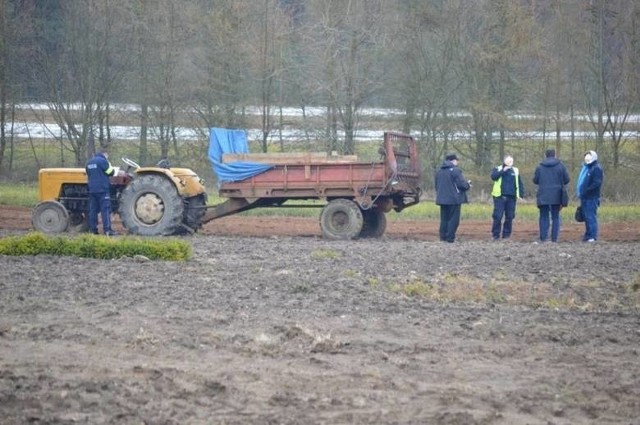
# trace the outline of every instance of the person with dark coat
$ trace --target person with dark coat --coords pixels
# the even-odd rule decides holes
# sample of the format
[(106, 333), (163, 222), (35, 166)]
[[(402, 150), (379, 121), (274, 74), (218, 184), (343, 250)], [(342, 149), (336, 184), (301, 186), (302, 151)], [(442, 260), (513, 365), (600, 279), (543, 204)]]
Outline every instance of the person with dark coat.
[[(512, 223), (516, 213), (516, 206), (517, 200), (525, 197), (524, 186), (518, 168), (513, 165), (514, 161), (512, 155), (505, 155), (502, 165), (494, 168), (491, 173), (491, 178), (494, 183), (491, 194), (493, 199), (494, 206), (492, 216), (493, 222), (491, 231), (493, 240), (505, 239), (509, 239), (512, 231)], [(501, 221), (504, 216), (504, 222)]]
[(562, 207), (564, 186), (570, 182), (570, 177), (565, 166), (560, 160), (556, 158), (554, 149), (548, 149), (545, 153), (545, 159), (539, 163), (534, 172), (533, 183), (538, 186), (536, 199), (539, 210), (539, 237), (541, 242), (547, 241), (549, 230), (549, 218), (551, 215), (551, 242), (558, 242), (560, 227), (560, 211)]
[(98, 212), (100, 210), (104, 234), (108, 236), (113, 236), (118, 234), (111, 229), (111, 211), (110, 182), (109, 177), (114, 175), (116, 171), (109, 162), (107, 149), (102, 147), (87, 163), (85, 168), (88, 180), (89, 204), (88, 226), (91, 233), (98, 234)]
[(583, 241), (588, 242), (595, 242), (598, 238), (598, 230), (597, 211), (600, 204), (601, 188), (603, 183), (604, 175), (602, 168), (598, 162), (598, 154), (594, 151), (587, 151), (584, 156), (584, 163), (580, 172), (576, 186), (576, 191), (577, 195), (580, 200), (585, 226), (585, 232), (583, 237)]
[(461, 204), (468, 202), (467, 197), (467, 192), (471, 186), (471, 182), (465, 179), (462, 172), (458, 167), (458, 157), (454, 154), (448, 154), (435, 175), (435, 182), (436, 198), (435, 203), (440, 206), (440, 227), (439, 232), (440, 240), (451, 243), (455, 241), (456, 233), (460, 222), (461, 208)]

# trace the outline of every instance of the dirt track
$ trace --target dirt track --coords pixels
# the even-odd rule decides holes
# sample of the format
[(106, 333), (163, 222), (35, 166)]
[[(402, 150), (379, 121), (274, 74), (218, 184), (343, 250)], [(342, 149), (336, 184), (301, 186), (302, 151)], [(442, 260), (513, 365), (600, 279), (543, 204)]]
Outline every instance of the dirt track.
[[(241, 236), (300, 236), (321, 237), (318, 219), (288, 217), (284, 218), (256, 217), (246, 217), (235, 215), (212, 221), (203, 227), (200, 233), (208, 235)], [(437, 221), (412, 220), (389, 220), (385, 238), (398, 238), (411, 240), (438, 241), (438, 225)], [(614, 242), (640, 242), (640, 227), (636, 223), (617, 222), (600, 224), (600, 237), (603, 241)], [(0, 206), (0, 230), (15, 231), (26, 231), (31, 229), (31, 210), (27, 208)], [(469, 241), (473, 240), (484, 241), (490, 239), (490, 221), (469, 221), (463, 220), (458, 232), (459, 239)], [(512, 240), (530, 242), (536, 240), (538, 233), (537, 223), (529, 222), (515, 222)], [(584, 231), (584, 224), (571, 222), (562, 224), (561, 241), (579, 241)], [(114, 216), (114, 225), (117, 230), (124, 231), (119, 222), (117, 216)]]
[[(362, 423), (515, 424), (640, 424), (640, 244), (636, 235), (607, 225), (600, 243), (531, 244), (536, 232), (522, 226), (517, 240), (506, 243), (487, 242), (487, 224), (462, 223), (460, 244), (435, 243), (435, 223), (391, 223), (386, 239), (330, 243), (319, 238), (316, 220), (242, 219), (238, 222), (225, 219), (207, 225), (203, 233), (189, 238), (195, 257), (185, 264), (127, 259), (109, 261), (48, 257), (0, 257), (0, 423), (237, 424)], [(503, 287), (522, 289), (525, 300), (547, 300), (541, 305), (492, 299), (478, 303), (429, 300), (397, 289), (421, 281), (441, 288), (479, 284), (483, 295)], [(27, 231), (30, 217), (14, 209), (11, 224), (0, 213), (0, 236)], [(563, 240), (578, 240), (580, 228), (563, 227)]]

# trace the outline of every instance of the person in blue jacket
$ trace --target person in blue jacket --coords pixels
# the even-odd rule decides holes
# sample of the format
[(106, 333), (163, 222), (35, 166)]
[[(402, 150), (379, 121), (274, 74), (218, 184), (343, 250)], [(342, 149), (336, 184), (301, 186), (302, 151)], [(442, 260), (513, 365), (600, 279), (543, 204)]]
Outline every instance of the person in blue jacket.
[(588, 242), (595, 242), (598, 238), (598, 230), (597, 211), (600, 204), (601, 189), (604, 177), (603, 169), (598, 162), (598, 154), (594, 151), (587, 151), (584, 156), (584, 161), (576, 186), (576, 192), (581, 203), (585, 226), (585, 232), (583, 237), (583, 241)]
[(465, 179), (462, 172), (458, 167), (458, 157), (454, 154), (448, 154), (441, 166), (437, 171), (435, 175), (436, 204), (440, 206), (440, 227), (439, 232), (440, 240), (451, 243), (455, 241), (457, 229), (459, 225), (461, 212), (461, 204), (468, 202), (467, 197), (467, 192), (471, 186), (471, 182)]
[(111, 165), (108, 160), (108, 153), (107, 148), (103, 147), (86, 163), (86, 171), (88, 180), (89, 204), (88, 226), (91, 233), (98, 234), (98, 211), (100, 211), (104, 234), (108, 236), (114, 236), (118, 234), (111, 229), (111, 211), (110, 182), (109, 177), (114, 175), (117, 171)]
[(534, 172), (533, 183), (538, 186), (536, 197), (537, 204), (539, 211), (539, 236), (541, 243), (547, 240), (549, 232), (549, 216), (551, 216), (551, 242), (558, 242), (560, 227), (560, 211), (562, 207), (563, 187), (570, 182), (570, 177), (565, 166), (560, 160), (556, 158), (554, 149), (547, 149), (545, 152), (545, 159), (539, 163)]
[[(494, 207), (492, 216), (493, 220), (491, 232), (493, 240), (505, 239), (509, 239), (512, 232), (512, 223), (516, 213), (516, 206), (517, 200), (524, 197), (524, 186), (518, 168), (513, 165), (514, 161), (512, 155), (505, 155), (502, 165), (494, 168), (491, 173), (491, 178), (493, 182), (492, 195)], [(504, 216), (504, 224), (502, 221)]]

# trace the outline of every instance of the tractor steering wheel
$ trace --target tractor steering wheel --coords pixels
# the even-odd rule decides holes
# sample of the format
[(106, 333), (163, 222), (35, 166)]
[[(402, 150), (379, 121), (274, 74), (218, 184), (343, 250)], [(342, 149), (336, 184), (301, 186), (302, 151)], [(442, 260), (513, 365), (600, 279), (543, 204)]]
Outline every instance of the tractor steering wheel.
[(128, 166), (126, 171), (128, 174), (128, 171), (132, 168), (136, 168), (134, 169), (140, 168), (140, 165), (138, 164), (134, 161), (126, 157), (121, 157), (122, 161)]

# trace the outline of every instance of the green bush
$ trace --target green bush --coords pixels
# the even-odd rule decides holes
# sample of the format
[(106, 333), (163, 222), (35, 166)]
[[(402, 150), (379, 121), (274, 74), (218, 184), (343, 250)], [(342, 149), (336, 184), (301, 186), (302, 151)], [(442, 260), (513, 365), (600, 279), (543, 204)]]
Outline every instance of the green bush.
[(187, 242), (176, 239), (145, 239), (129, 237), (108, 238), (103, 236), (91, 235), (83, 235), (75, 237), (63, 236), (51, 237), (38, 232), (33, 232), (23, 236), (11, 236), (0, 239), (0, 255), (22, 256), (27, 255), (46, 255), (69, 256), (103, 259), (111, 259), (124, 257), (143, 256), (152, 260), (183, 261), (188, 260), (191, 256), (191, 247)]

